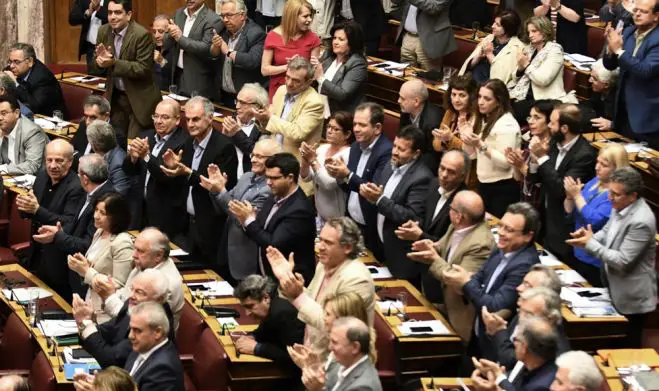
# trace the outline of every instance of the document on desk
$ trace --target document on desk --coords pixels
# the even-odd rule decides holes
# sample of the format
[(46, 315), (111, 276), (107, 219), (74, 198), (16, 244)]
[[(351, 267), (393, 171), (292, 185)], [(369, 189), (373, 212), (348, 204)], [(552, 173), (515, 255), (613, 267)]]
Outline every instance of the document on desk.
[(381, 301), (377, 301), (378, 308), (379, 308), (381, 312), (386, 312), (390, 310), (391, 309), (396, 310), (400, 310), (404, 309), (404, 305), (401, 301), (397, 300), (394, 301), (390, 300), (385, 300)]
[(399, 77), (403, 76), (405, 69), (411, 65), (407, 63), (399, 63), (392, 61), (384, 61), (380, 63), (372, 66), (380, 72), (392, 75), (393, 76)]
[(102, 79), (100, 77), (88, 76), (75, 76), (77, 77), (72, 77), (65, 79), (68, 80), (78, 82), (92, 82), (97, 81)]
[(589, 71), (592, 65), (596, 61), (594, 58), (583, 55), (577, 53), (569, 54), (564, 54), (564, 59), (569, 62), (575, 67), (580, 70)]
[(543, 249), (541, 253), (539, 250), (539, 256), (541, 264), (542, 264), (548, 267), (553, 267), (562, 266), (563, 264), (558, 258), (549, 252)]
[(176, 249), (173, 249), (171, 250), (169, 255), (172, 257), (180, 257), (190, 255), (186, 251), (180, 248)]
[(603, 307), (611, 304), (611, 298), (607, 288), (599, 288), (591, 287), (587, 288), (571, 287), (563, 287), (560, 296), (562, 301), (566, 302), (569, 307), (580, 307), (584, 308), (589, 307)]
[(427, 335), (450, 335), (452, 334), (441, 321), (437, 320), (431, 320), (429, 321), (412, 321), (404, 322), (398, 326), (399, 330), (404, 336)]
[(216, 319), (220, 325), (225, 327), (226, 328), (234, 328), (238, 326), (239, 326), (239, 324), (234, 317), (217, 317)]
[(563, 286), (567, 286), (583, 284), (587, 281), (577, 272), (573, 270), (555, 270), (560, 279)]
[(585, 318), (592, 317), (618, 317), (622, 316), (611, 304), (606, 304), (600, 307), (575, 307), (571, 308), (575, 315)]
[(10, 300), (15, 300), (22, 304), (29, 302), (32, 291), (38, 292), (38, 296), (40, 299), (45, 298), (52, 296), (52, 293), (42, 288), (38, 287), (30, 287), (28, 288), (14, 288), (13, 291), (9, 289), (2, 289), (2, 292), (5, 297)]
[(189, 283), (187, 284), (190, 289), (194, 291), (199, 290), (203, 291), (204, 295), (208, 297), (225, 296), (233, 296), (234, 289), (228, 282), (224, 281), (208, 281), (210, 282), (196, 283)]
[(393, 276), (388, 268), (386, 267), (367, 266), (368, 270), (370, 271), (371, 275), (374, 280), (385, 279), (392, 278)]
[(78, 329), (75, 320), (43, 320), (39, 322), (43, 331), (44, 335), (47, 337), (56, 337), (73, 334), (78, 334)]

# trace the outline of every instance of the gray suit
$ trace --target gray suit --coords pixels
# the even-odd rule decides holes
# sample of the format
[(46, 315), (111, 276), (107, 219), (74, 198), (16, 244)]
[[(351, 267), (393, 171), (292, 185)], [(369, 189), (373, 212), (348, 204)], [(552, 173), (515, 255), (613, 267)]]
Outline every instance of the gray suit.
[(5, 162), (0, 162), (2, 164), (6, 164), (6, 173), (12, 175), (21, 175), (26, 174), (35, 175), (42, 165), (44, 157), (44, 153), (45, 147), (48, 142), (48, 138), (43, 129), (25, 117), (21, 116), (18, 120), (16, 127), (12, 132), (15, 132), (14, 154), (10, 158), (13, 163)]
[[(258, 83), (264, 85), (267, 79), (261, 75), (261, 62), (266, 34), (262, 28), (249, 18), (246, 22), (234, 47), (235, 55), (235, 61), (231, 61), (231, 78), (237, 95), (245, 83)], [(222, 90), (222, 74), (225, 63), (225, 57), (221, 52), (219, 56), (218, 88)], [(225, 42), (229, 42), (230, 35), (229, 30), (225, 29), (219, 33)]]
[(453, 0), (391, 0), (396, 5), (402, 5), (402, 17), (397, 37), (397, 44), (400, 45), (405, 31), (404, 27), (410, 5), (415, 5), (418, 9), (416, 20), (419, 38), (422, 44), (423, 49), (428, 58), (433, 59), (440, 58), (457, 49), (457, 44), (454, 37), (449, 18), (450, 6)]
[(211, 194), (211, 198), (217, 211), (228, 216), (222, 235), (222, 244), (220, 248), (220, 263), (227, 258), (230, 274), (237, 280), (241, 280), (251, 274), (258, 274), (258, 263), (259, 249), (257, 244), (247, 236), (240, 223), (229, 213), (228, 206), (229, 201), (234, 200), (248, 201), (257, 209), (261, 209), (264, 202), (271, 194), (270, 188), (267, 184), (264, 176), (258, 177), (252, 172), (245, 172), (232, 190), (218, 194)]
[(326, 382), (323, 391), (382, 391), (382, 387), (379, 379), (377, 370), (372, 362), (368, 358), (353, 368), (349, 373), (341, 382), (336, 390), (333, 390), (338, 380), (338, 374), (341, 366), (337, 361), (332, 361), (329, 366), (326, 373)]
[[(328, 97), (330, 111), (335, 112), (339, 110), (354, 112), (355, 108), (363, 101), (366, 89), (368, 76), (367, 63), (365, 57), (361, 54), (353, 53), (339, 69), (331, 80), (325, 80), (321, 85), (320, 93)], [(328, 50), (322, 60), (322, 66), (325, 73), (336, 58), (332, 53)]]
[(644, 199), (640, 198), (630, 206), (621, 215), (614, 209), (610, 218), (604, 227), (593, 236), (586, 245), (586, 250), (601, 260), (605, 268), (608, 285), (613, 303), (617, 310), (624, 314), (642, 314), (650, 312), (656, 308), (657, 296), (655, 265), (655, 245), (656, 226), (654, 214)]
[[(213, 89), (214, 73), (217, 64), (211, 60), (210, 49), (214, 29), (219, 33), (222, 29), (223, 25), (221, 20), (215, 12), (204, 5), (199, 12), (187, 37), (182, 36), (177, 43), (171, 36), (167, 35), (164, 44), (165, 50), (170, 50), (171, 56), (172, 84), (178, 83), (180, 93), (189, 96), (195, 90), (199, 95), (209, 98), (213, 98), (214, 93)], [(187, 17), (182, 7), (176, 11), (174, 18), (175, 24), (183, 31)], [(175, 72), (181, 69), (177, 66), (181, 48), (183, 52), (183, 68), (180, 79), (175, 81), (174, 76)]]

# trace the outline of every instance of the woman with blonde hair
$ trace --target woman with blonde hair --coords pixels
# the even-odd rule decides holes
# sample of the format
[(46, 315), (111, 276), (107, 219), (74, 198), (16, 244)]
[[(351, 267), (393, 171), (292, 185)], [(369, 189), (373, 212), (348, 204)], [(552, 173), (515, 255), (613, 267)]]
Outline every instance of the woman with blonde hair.
[[(620, 144), (609, 144), (600, 150), (595, 167), (596, 176), (584, 185), (577, 179), (570, 177), (564, 178), (564, 186), (566, 195), (564, 206), (566, 213), (575, 219), (575, 231), (590, 225), (594, 233), (603, 228), (611, 215), (612, 207), (608, 192), (610, 175), (616, 170), (629, 165), (628, 155), (624, 147)], [(568, 264), (594, 286), (602, 286), (600, 275), (601, 261), (590, 254), (584, 248), (574, 247), (574, 259), (566, 260)]]
[(321, 41), (317, 35), (310, 30), (315, 12), (311, 4), (305, 0), (288, 0), (284, 7), (281, 24), (267, 34), (265, 41), (261, 67), (262, 76), (270, 76), (269, 95), (270, 101), (278, 88), (285, 84), (285, 75), (289, 61), (294, 57), (299, 56), (310, 60), (312, 56), (319, 58)]
[(74, 375), (74, 387), (76, 391), (137, 391), (138, 389), (136, 384), (128, 372), (121, 368), (114, 366), (110, 366), (93, 375), (83, 373)]

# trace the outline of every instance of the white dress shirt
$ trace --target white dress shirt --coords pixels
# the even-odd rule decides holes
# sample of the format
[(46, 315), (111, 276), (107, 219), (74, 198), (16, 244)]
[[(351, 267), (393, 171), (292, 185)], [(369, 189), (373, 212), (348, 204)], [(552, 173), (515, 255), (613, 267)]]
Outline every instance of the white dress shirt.
[[(183, 12), (186, 16), (186, 19), (182, 33), (183, 37), (188, 37), (189, 34), (199, 13), (204, 7), (203, 3), (200, 8), (191, 15), (189, 15), (187, 7)], [(183, 59), (183, 54), (184, 50), (182, 48), (179, 53), (178, 61), (176, 66), (182, 69), (184, 68)]]
[(165, 338), (163, 341), (153, 347), (145, 353), (139, 354), (134, 363), (131, 369), (129, 375), (133, 376), (144, 362), (157, 350), (163, 346), (168, 342), (168, 338)]
[[(97, 37), (99, 29), (103, 23), (101, 19), (96, 16), (98, 11), (94, 11), (90, 17), (89, 28), (86, 39), (90, 44), (96, 45), (97, 41)], [(100, 0), (100, 7), (103, 7), (104, 3), (104, 0)]]
[(440, 197), (433, 213), (433, 220), (436, 218), (440, 211), (448, 200), (448, 199), (455, 190), (450, 192), (448, 192), (440, 186), (438, 189), (438, 193), (440, 194)]
[[(349, 195), (348, 204), (348, 210), (349, 216), (358, 223), (362, 225), (366, 224), (359, 200), (360, 195), (358, 191), (351, 191)], [(371, 155), (373, 147), (382, 135), (379, 135), (366, 149), (362, 149), (362, 153), (359, 159), (356, 171), (353, 173), (361, 177), (364, 173), (365, 168)], [(352, 172), (347, 179), (347, 182), (353, 174)]]
[(404, 30), (410, 33), (417, 34), (418, 32), (416, 19), (418, 11), (417, 7), (413, 5), (409, 5), (408, 13), (406, 18), (404, 22)]
[[(384, 187), (382, 196), (378, 200), (376, 203), (377, 205), (384, 198), (391, 198), (396, 189), (411, 166), (416, 160), (413, 160), (399, 167), (394, 167), (392, 174), (388, 180)], [(383, 243), (383, 227), (385, 216), (379, 213), (378, 212), (377, 219), (377, 227), (379, 238)]]
[[(234, 146), (236, 153), (238, 161), (237, 178), (238, 180), (244, 174), (243, 155), (244, 155), (243, 151), (238, 148), (239, 147)], [(253, 120), (242, 126), (240, 130), (249, 138), (254, 128), (255, 123)]]

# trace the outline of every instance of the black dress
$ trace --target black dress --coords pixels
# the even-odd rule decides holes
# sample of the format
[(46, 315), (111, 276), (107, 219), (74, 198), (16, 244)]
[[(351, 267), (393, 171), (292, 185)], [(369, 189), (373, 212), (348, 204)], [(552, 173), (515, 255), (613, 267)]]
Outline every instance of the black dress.
[[(562, 6), (568, 7), (577, 13), (580, 17), (579, 22), (575, 23), (569, 21), (558, 14), (557, 18), (556, 37), (556, 42), (562, 46), (565, 53), (569, 54), (576, 53), (587, 55), (587, 34), (584, 11), (583, 0), (561, 0)], [(542, 5), (541, 0), (536, 0), (536, 6)], [(550, 12), (545, 16), (550, 19)]]

